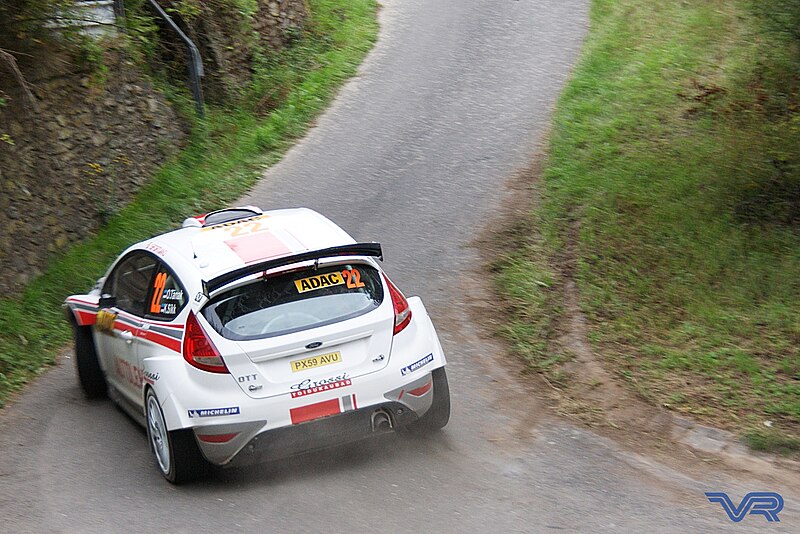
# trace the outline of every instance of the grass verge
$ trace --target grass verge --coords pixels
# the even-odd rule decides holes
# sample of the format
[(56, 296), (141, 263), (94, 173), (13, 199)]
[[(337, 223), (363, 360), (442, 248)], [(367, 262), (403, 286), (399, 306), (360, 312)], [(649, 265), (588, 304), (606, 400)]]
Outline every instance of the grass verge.
[[(219, 208), (242, 195), (258, 178), (265, 167), (277, 161), (292, 142), (304, 134), (311, 122), (329, 103), (342, 83), (353, 75), (377, 37), (377, 3), (373, 0), (308, 0), (310, 16), (304, 35), (290, 49), (267, 58), (256, 74), (251, 93), (237, 109), (207, 109), (207, 120), (195, 126), (188, 146), (176, 160), (164, 166), (140, 192), (135, 200), (116, 214), (95, 237), (73, 248), (63, 257), (53, 262), (42, 276), (31, 283), (19, 299), (0, 299), (0, 406), (4, 405), (9, 395), (55, 361), (57, 350), (70, 340), (70, 330), (62, 315), (61, 304), (67, 295), (86, 291), (104, 271), (112, 259), (127, 245), (175, 226), (187, 216)], [(274, 110), (264, 117), (255, 112), (257, 102), (268, 93), (285, 95)]]
[(504, 333), (537, 370), (556, 375), (570, 355), (556, 342), (566, 323), (561, 303), (566, 278), (577, 282), (581, 310), (589, 319), (592, 346), (616, 375), (641, 389), (649, 401), (749, 436), (765, 436), (764, 428), (771, 426), (769, 439), (748, 440), (762, 449), (800, 451), (800, 211), (800, 35), (794, 22), (800, 21), (800, 3), (788, 0), (683, 2), (652, 2), (645, 0), (593, 0), (590, 30), (582, 58), (558, 105), (545, 167), (537, 184), (539, 201), (523, 236), (526, 244), (496, 264), (498, 286), (508, 302), (512, 318)]

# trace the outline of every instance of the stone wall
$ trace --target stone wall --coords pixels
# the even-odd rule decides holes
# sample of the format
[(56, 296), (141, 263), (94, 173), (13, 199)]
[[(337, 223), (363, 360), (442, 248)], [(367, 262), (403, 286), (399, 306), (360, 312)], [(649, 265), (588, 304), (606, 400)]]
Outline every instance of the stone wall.
[[(173, 9), (172, 16), (199, 48), (203, 61), (205, 73), (203, 87), (208, 101), (225, 102), (235, 97), (251, 83), (254, 52), (258, 46), (265, 50), (280, 50), (292, 42), (302, 32), (308, 12), (305, 0), (257, 0), (257, 10), (248, 21), (232, 1), (209, 0), (202, 2), (202, 8), (197, 15), (185, 20)], [(179, 83), (186, 77), (186, 52), (184, 46), (171, 29), (159, 20), (159, 38), (162, 44), (158, 60), (162, 64), (152, 66), (157, 69), (166, 65), (173, 79)], [(176, 0), (161, 0), (162, 5), (177, 7)]]
[[(75, 72), (73, 57), (60, 58), (58, 54), (31, 44), (20, 57), (25, 75), (33, 85), (38, 110), (34, 110), (11, 74), (0, 64), (0, 96), (8, 97), (8, 104), (0, 107), (0, 134), (9, 134), (8, 142), (0, 140), (0, 296), (16, 295), (27, 282), (42, 272), (49, 260), (73, 244), (94, 233), (108, 217), (130, 201), (141, 186), (170, 155), (176, 153), (186, 138), (184, 126), (161, 94), (153, 88), (130, 61), (109, 52), (103, 62), (110, 68), (106, 76)], [(198, 19), (189, 23), (188, 31), (200, 46), (206, 72), (204, 82), (207, 98), (217, 96), (220, 101), (251, 82), (253, 49), (257, 44), (277, 51), (288, 44), (302, 31), (308, 12), (305, 0), (260, 0), (251, 24), (244, 23), (233, 3), (207, 0)], [(179, 84), (187, 76), (182, 45), (169, 30), (160, 32), (167, 55), (159, 58), (163, 65), (173, 64)], [(18, 50), (26, 43), (15, 43), (11, 48)]]
[(293, 38), (293, 32), (303, 30), (308, 11), (305, 0), (259, 0), (259, 9), (254, 26), (261, 42), (275, 49), (279, 49), (285, 45)]
[(138, 189), (168, 157), (179, 149), (186, 136), (180, 121), (163, 96), (121, 58), (106, 58), (110, 71), (102, 83), (86, 74), (61, 72), (55, 77), (28, 78), (33, 85), (39, 111), (34, 111), (20, 90), (5, 78), (2, 89), (10, 98), (8, 105), (0, 108), (0, 131), (10, 135), (9, 142), (0, 141), (0, 295), (14, 295), (32, 278), (41, 272), (51, 257), (96, 231), (108, 215), (118, 210), (132, 199)]

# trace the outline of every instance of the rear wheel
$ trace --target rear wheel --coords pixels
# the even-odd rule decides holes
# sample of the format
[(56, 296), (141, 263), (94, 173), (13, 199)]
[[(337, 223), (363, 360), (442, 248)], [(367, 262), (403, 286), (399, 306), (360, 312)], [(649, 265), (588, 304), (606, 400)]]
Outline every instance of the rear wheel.
[(87, 398), (93, 399), (107, 397), (108, 392), (108, 388), (104, 374), (100, 366), (92, 334), (90, 327), (84, 327), (73, 324), (75, 356), (76, 358), (76, 368), (79, 382)]
[(450, 395), (448, 382), (444, 366), (432, 371), (433, 383), (433, 402), (429, 410), (422, 415), (419, 419), (410, 425), (410, 430), (417, 432), (429, 432), (438, 430), (444, 427), (448, 423), (450, 415)]
[(172, 431), (168, 431), (158, 400), (151, 388), (146, 395), (147, 435), (151, 450), (154, 454), (157, 466), (162, 475), (171, 483), (180, 484), (201, 478), (207, 474), (210, 466), (203, 456), (198, 447), (191, 429), (183, 429)]

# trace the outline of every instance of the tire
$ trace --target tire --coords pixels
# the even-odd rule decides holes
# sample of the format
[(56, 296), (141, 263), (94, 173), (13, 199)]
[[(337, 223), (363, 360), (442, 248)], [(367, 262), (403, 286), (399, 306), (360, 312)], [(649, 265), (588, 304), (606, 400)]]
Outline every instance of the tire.
[(431, 407), (416, 421), (409, 426), (409, 429), (417, 433), (427, 433), (439, 430), (446, 426), (450, 417), (450, 395), (448, 382), (444, 366), (432, 371), (433, 383), (433, 401)]
[(108, 387), (104, 373), (100, 366), (92, 334), (90, 327), (83, 327), (73, 324), (75, 356), (76, 358), (76, 369), (80, 385), (86, 397), (90, 399), (99, 399), (108, 397)]
[(161, 474), (170, 482), (176, 485), (200, 479), (208, 474), (210, 466), (201, 453), (191, 429), (183, 429), (172, 431), (167, 430), (165, 420), (157, 398), (153, 390), (149, 389), (146, 396), (147, 437), (150, 448), (154, 455), (156, 466)]

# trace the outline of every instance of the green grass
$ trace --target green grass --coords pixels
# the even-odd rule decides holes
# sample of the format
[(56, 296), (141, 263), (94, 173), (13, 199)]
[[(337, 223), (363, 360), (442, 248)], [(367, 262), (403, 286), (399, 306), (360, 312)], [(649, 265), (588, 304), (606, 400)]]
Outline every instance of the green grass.
[[(536, 230), (530, 243), (499, 263), (499, 285), (517, 315), (510, 328), (515, 345), (525, 344), (536, 362), (553, 360), (555, 323), (552, 290), (530, 286), (529, 277), (563, 270), (565, 245), (574, 244), (575, 272), (583, 310), (590, 319), (592, 342), (612, 370), (643, 385), (655, 401), (741, 432), (769, 419), (778, 433), (800, 435), (800, 38), (795, 27), (774, 13), (800, 13), (800, 3), (793, 0), (674, 2), (638, 0), (594, 0), (591, 13), (591, 28), (581, 61), (558, 104), (545, 168), (538, 186), (542, 205), (533, 216)], [(529, 316), (550, 315), (530, 323)]]
[(744, 435), (744, 442), (753, 450), (769, 452), (775, 452), (786, 455), (794, 454), (800, 451), (800, 439), (793, 438), (779, 433), (766, 431), (750, 430)]
[[(377, 37), (377, 3), (373, 0), (308, 0), (311, 14), (304, 36), (288, 50), (265, 58), (257, 70), (253, 90), (236, 109), (208, 108), (207, 120), (195, 126), (188, 146), (176, 160), (165, 165), (140, 192), (135, 200), (112, 217), (98, 235), (75, 247), (51, 264), (43, 275), (32, 282), (20, 298), (0, 300), (0, 407), (10, 395), (54, 361), (57, 352), (71, 337), (60, 306), (67, 294), (86, 292), (119, 252), (130, 244), (178, 225), (187, 216), (219, 208), (241, 196), (258, 178), (265, 167), (277, 161), (294, 140), (304, 134), (310, 123), (328, 104), (341, 84), (353, 75)], [(260, 108), (263, 97), (278, 106), (262, 117)]]

